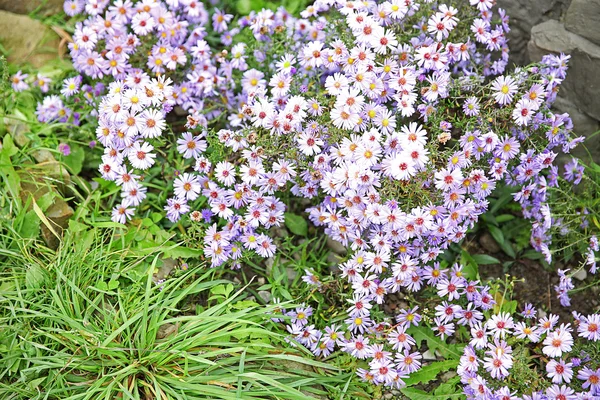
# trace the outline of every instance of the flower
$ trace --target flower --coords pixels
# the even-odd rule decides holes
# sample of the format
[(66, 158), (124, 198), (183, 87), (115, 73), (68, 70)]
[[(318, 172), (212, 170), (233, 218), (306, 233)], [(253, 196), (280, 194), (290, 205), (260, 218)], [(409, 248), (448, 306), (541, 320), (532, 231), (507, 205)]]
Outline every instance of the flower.
[(154, 147), (148, 143), (139, 141), (134, 143), (128, 152), (127, 156), (133, 167), (138, 169), (145, 170), (151, 167), (155, 163), (155, 159), (156, 155), (150, 152), (154, 151)]
[(523, 98), (517, 102), (514, 109), (512, 113), (513, 120), (519, 125), (527, 126), (531, 120), (533, 116), (533, 111), (538, 110), (538, 104), (527, 99)]
[(202, 139), (203, 135), (198, 135), (194, 136), (191, 132), (186, 132), (182, 134), (182, 138), (177, 139), (177, 150), (183, 157), (187, 159), (192, 158), (198, 159), (201, 154), (207, 149), (207, 145), (206, 141)]
[(551, 378), (553, 383), (563, 383), (561, 382), (569, 383), (573, 377), (572, 363), (567, 363), (561, 359), (560, 361), (550, 360), (546, 366), (546, 370), (549, 378)]
[(504, 338), (507, 333), (510, 333), (510, 331), (514, 326), (513, 319), (507, 311), (503, 313), (497, 314), (491, 317), (491, 319), (486, 322), (486, 327), (495, 338)]
[(497, 103), (501, 105), (505, 105), (511, 102), (515, 93), (517, 92), (518, 86), (515, 80), (510, 76), (501, 76), (496, 78), (492, 84), (492, 89), (495, 91), (493, 95)]
[(577, 379), (585, 381), (582, 385), (582, 389), (589, 389), (598, 392), (600, 389), (600, 368), (593, 370), (585, 366), (577, 373)]
[(188, 201), (192, 201), (196, 199), (199, 195), (201, 190), (201, 186), (198, 180), (197, 176), (189, 173), (185, 173), (176, 179), (175, 178), (174, 187), (174, 191), (176, 196), (180, 199), (184, 199)]
[(573, 344), (573, 339), (571, 334), (562, 324), (561, 327), (549, 333), (543, 342), (544, 346), (542, 350), (544, 354), (554, 358), (561, 357), (563, 353), (571, 351)]
[(583, 318), (582, 319), (578, 326), (578, 330), (579, 336), (587, 339), (593, 341), (600, 341), (600, 314), (593, 314)]
[(63, 156), (67, 156), (70, 155), (71, 151), (71, 150), (70, 146), (66, 143), (60, 143), (58, 146), (58, 150)]
[(11, 77), (11, 83), (12, 87), (15, 92), (20, 92), (28, 89), (29, 85), (25, 82), (29, 75), (28, 74), (24, 74), (20, 69), (16, 74)]
[(127, 204), (123, 203), (113, 208), (112, 213), (112, 221), (118, 223), (125, 224), (127, 220), (131, 219), (134, 213), (134, 208), (127, 208)]

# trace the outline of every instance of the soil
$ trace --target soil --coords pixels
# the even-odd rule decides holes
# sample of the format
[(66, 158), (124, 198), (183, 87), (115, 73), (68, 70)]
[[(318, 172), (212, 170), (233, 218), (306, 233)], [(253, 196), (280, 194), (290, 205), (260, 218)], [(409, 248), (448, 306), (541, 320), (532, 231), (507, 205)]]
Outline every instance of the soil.
[[(557, 269), (567, 269), (574, 270), (578, 269), (579, 261), (574, 261), (565, 265), (557, 262), (551, 269), (546, 269), (540, 262), (526, 258), (517, 258), (506, 273), (520, 280), (515, 283), (513, 298), (519, 302), (519, 310), (527, 303), (532, 303), (538, 310), (559, 315), (566, 323), (572, 320), (571, 312), (575, 310), (585, 315), (596, 312), (600, 306), (600, 288), (596, 286), (580, 291), (571, 294), (571, 307), (562, 307), (553, 288), (559, 283)], [(490, 252), (491, 246), (486, 249), (481, 246), (481, 241), (476, 235), (472, 235), (467, 238), (468, 250), (471, 254), (488, 254), (498, 259), (502, 262), (513, 260), (501, 251)], [(505, 271), (501, 264), (479, 265), (479, 273), (483, 283), (492, 279), (504, 279)], [(589, 274), (583, 281), (573, 279), (576, 288), (589, 285), (593, 280), (594, 276)]]

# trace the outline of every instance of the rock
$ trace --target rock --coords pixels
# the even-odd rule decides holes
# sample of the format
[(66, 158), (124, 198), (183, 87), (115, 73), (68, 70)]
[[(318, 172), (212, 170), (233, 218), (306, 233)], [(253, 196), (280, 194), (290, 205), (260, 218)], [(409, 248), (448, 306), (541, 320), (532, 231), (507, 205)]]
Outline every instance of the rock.
[(433, 361), (438, 359), (437, 358), (434, 353), (433, 353), (428, 349), (421, 355), (423, 356), (423, 360), (429, 361)]
[(272, 295), (271, 294), (269, 291), (258, 291), (258, 296), (266, 303), (270, 303)]
[(271, 276), (275, 259), (274, 257), (270, 257), (265, 260), (266, 271), (265, 269), (267, 275)]
[(345, 258), (335, 253), (331, 252), (327, 255), (328, 268), (331, 273), (341, 273), (339, 266)]
[(565, 27), (570, 31), (588, 39), (596, 44), (600, 45), (600, 16), (600, 0), (573, 0), (567, 11), (565, 18)]
[(600, 98), (600, 83), (596, 76), (600, 70), (600, 47), (584, 38), (566, 30), (562, 24), (554, 20), (549, 20), (533, 27), (531, 33), (531, 39), (528, 44), (529, 55), (532, 61), (539, 61), (546, 53), (563, 53), (571, 55), (567, 77), (561, 87), (561, 96), (567, 98), (578, 108), (596, 120), (600, 120), (600, 102), (590, 101), (590, 99)]
[(166, 259), (161, 259), (162, 265), (157, 269), (159, 270), (155, 273), (153, 277), (155, 281), (163, 280), (164, 279), (170, 274), (172, 270), (176, 268), (177, 263), (175, 259), (169, 258), (164, 258)]
[(175, 324), (164, 324), (160, 326), (157, 332), (156, 339), (163, 339), (171, 335), (176, 333), (179, 327), (179, 323)]
[(289, 232), (288, 231), (285, 227), (281, 226), (279, 227), (275, 227), (271, 229), (271, 231), (275, 237), (281, 238), (285, 238), (289, 236)]
[(501, 250), (495, 239), (493, 238), (489, 232), (486, 232), (481, 235), (479, 239), (479, 243), (484, 250), (489, 253), (496, 253), (500, 251)]
[(41, 67), (51, 60), (57, 57), (57, 51), (59, 44), (59, 37), (49, 28), (40, 22), (29, 17), (5, 11), (0, 11), (0, 41), (9, 54), (8, 61), (15, 64), (19, 64), (28, 63), (37, 68)]
[(334, 240), (328, 236), (327, 239), (327, 247), (333, 252), (340, 255), (344, 255), (348, 252), (347, 251), (346, 247), (344, 246), (339, 242)]
[(571, 0), (537, 0), (533, 1), (511, 0), (497, 0), (498, 7), (505, 9), (510, 19), (509, 21), (510, 31), (507, 35), (509, 41), (510, 53), (510, 64), (525, 65), (530, 62), (529, 55), (527, 51), (527, 44), (530, 38), (530, 32), (532, 27), (546, 20), (551, 19), (559, 20), (561, 16), (565, 13)]
[(600, 127), (599, 121), (582, 112), (575, 104), (568, 100), (558, 96), (552, 107), (557, 111), (561, 113), (568, 113), (573, 121), (574, 127), (574, 132), (578, 135), (582, 135), (587, 136), (597, 131)]
[[(568, 113), (572, 120), (574, 127), (573, 131), (576, 136), (584, 136), (588, 137), (600, 129), (600, 122), (584, 113), (574, 104), (570, 101), (561, 97), (557, 97), (552, 109), (561, 113)], [(573, 150), (567, 155), (560, 154), (561, 158), (565, 158), (566, 162), (571, 159), (571, 155), (579, 157), (588, 162), (590, 155), (595, 162), (600, 162), (600, 140), (595, 136), (583, 142), (584, 148), (581, 144)]]
[(41, 234), (48, 247), (54, 249), (58, 248), (60, 241), (59, 237), (62, 237), (62, 231), (68, 227), (68, 222), (74, 213), (73, 209), (63, 200), (57, 197), (54, 200), (53, 204), (46, 210), (45, 215), (54, 231), (53, 233), (43, 222), (41, 225)]
[(584, 281), (587, 277), (587, 272), (585, 268), (580, 268), (574, 275), (573, 273), (573, 278), (574, 278), (580, 281)]
[(260, 277), (257, 279), (257, 283), (260, 285), (264, 285), (266, 282), (266, 281), (264, 277)]
[(288, 267), (286, 268), (286, 272), (288, 279), (288, 281), (291, 283), (295, 280), (298, 274), (299, 273), (292, 268)]
[(63, 8), (64, 0), (48, 0), (44, 1), (40, 0), (22, 0), (18, 1), (14, 0), (0, 0), (0, 10), (2, 10), (17, 14), (22, 14), (24, 15), (29, 14), (35, 11), (39, 16), (51, 16), (63, 12)]
[[(275, 258), (274, 257), (270, 257), (265, 260), (265, 264), (266, 268), (265, 270), (267, 275), (269, 276), (273, 276), (273, 268), (275, 260)], [(290, 283), (294, 281), (298, 274), (294, 269), (290, 267), (286, 267), (286, 272), (288, 279)]]
[(446, 372), (440, 376), (440, 380), (443, 382), (447, 382), (448, 381), (454, 377), (457, 376), (457, 372), (452, 370)]
[(336, 265), (340, 264), (343, 260), (344, 258), (338, 254), (331, 252), (329, 252), (327, 258), (327, 262), (331, 265)]

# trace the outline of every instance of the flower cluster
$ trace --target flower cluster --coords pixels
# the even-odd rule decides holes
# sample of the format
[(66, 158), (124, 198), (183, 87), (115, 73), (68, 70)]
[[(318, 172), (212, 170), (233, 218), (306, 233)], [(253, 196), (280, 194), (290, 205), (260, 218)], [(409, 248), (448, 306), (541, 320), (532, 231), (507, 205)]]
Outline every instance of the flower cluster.
[[(600, 381), (597, 379), (600, 373), (600, 368), (592, 369), (583, 364), (591, 359), (584, 353), (583, 358), (570, 356), (574, 345), (573, 327), (569, 324), (558, 324), (558, 316), (551, 314), (536, 321), (534, 317), (529, 317), (529, 321), (516, 322), (507, 312), (492, 317), (483, 326), (479, 324), (471, 328), (472, 340), (465, 348), (457, 370), (464, 385), (464, 391), (468, 398), (476, 399), (508, 396), (512, 399), (515, 393), (506, 386), (501, 386), (504, 379), (509, 376), (509, 371), (513, 365), (514, 360), (512, 348), (507, 342), (511, 336), (521, 340), (512, 346), (530, 343), (541, 343), (541, 353), (550, 358), (545, 365), (546, 376), (550, 382), (544, 390), (535, 391), (522, 397), (524, 399), (591, 399), (600, 394)], [(595, 314), (587, 316), (577, 316), (577, 334), (580, 340), (599, 341), (600, 337), (598, 331), (600, 315)], [(582, 381), (581, 387), (583, 390), (579, 392), (564, 384), (570, 384), (574, 377), (574, 372), (577, 379)], [(531, 313), (536, 311), (528, 304), (526, 308)]]

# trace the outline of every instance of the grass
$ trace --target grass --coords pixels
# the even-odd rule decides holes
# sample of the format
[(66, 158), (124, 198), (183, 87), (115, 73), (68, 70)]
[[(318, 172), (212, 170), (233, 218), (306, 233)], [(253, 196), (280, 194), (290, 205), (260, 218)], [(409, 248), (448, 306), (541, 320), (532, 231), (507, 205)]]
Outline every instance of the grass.
[[(160, 253), (140, 257), (128, 254), (128, 249), (111, 250), (115, 231), (96, 229), (81, 235), (67, 231), (61, 247), (55, 252), (41, 247), (35, 248), (13, 236), (15, 232), (5, 231), (0, 239), (14, 244), (1, 250), (0, 301), (0, 398), (7, 399), (288, 399), (318, 398), (346, 383), (349, 377), (330, 365), (316, 361), (300, 349), (291, 348), (284, 340), (284, 336), (268, 318), (275, 310), (244, 298), (243, 288), (232, 295), (217, 301), (210, 300), (211, 289), (228, 282), (216, 277), (216, 271), (208, 270), (199, 275), (190, 270), (158, 286), (152, 278)], [(143, 264), (147, 271), (145, 279), (132, 283), (123, 272)]]

